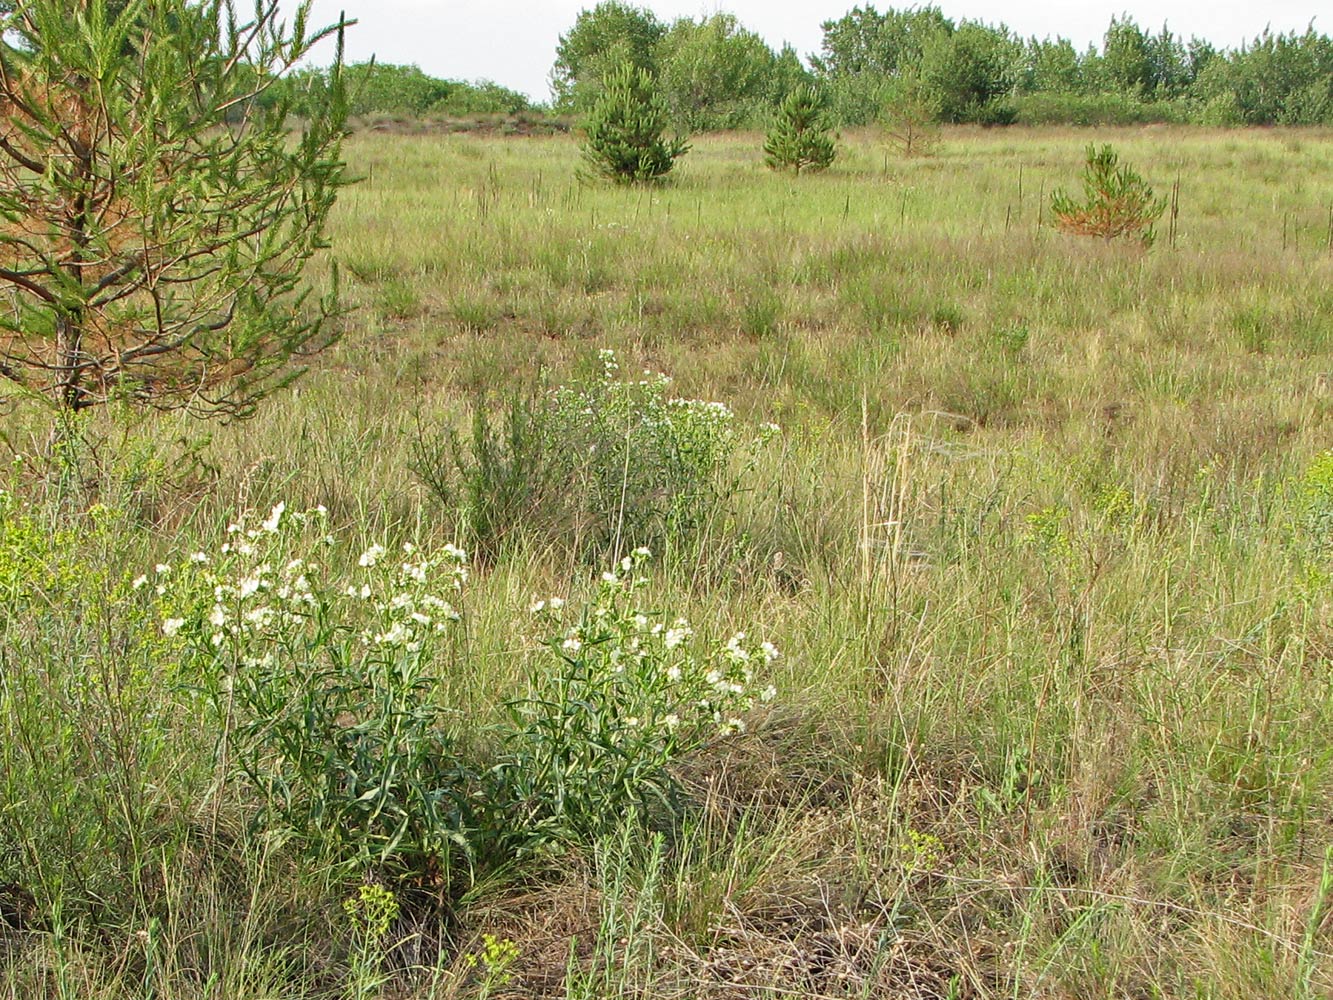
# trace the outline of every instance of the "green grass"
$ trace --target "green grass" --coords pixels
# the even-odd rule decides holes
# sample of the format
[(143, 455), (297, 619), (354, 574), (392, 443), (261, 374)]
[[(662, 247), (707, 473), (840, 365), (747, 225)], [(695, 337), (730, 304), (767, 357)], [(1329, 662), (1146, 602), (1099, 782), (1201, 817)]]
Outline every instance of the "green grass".
[[(409, 471), (415, 440), (446, 425), (465, 431), (475, 397), (586, 374), (599, 348), (615, 349), (627, 372), (665, 370), (681, 396), (727, 401), (745, 422), (781, 424), (733, 505), (664, 556), (649, 585), (655, 607), (688, 617), (702, 636), (752, 629), (784, 652), (758, 679), (780, 691), (743, 736), (720, 741), (680, 763), (687, 810), (660, 838), (631, 829), (476, 883), (445, 925), (397, 925), (384, 996), (1163, 998), (1323, 997), (1333, 994), (1333, 490), (1324, 453), (1333, 445), (1333, 255), (1327, 241), (1333, 137), (1325, 132), (1146, 129), (1098, 132), (1161, 193), (1180, 179), (1178, 237), (1149, 251), (1058, 234), (1047, 225), (1051, 189), (1077, 185), (1087, 132), (951, 130), (938, 157), (899, 161), (870, 135), (850, 134), (829, 173), (795, 179), (763, 169), (758, 135), (698, 138), (671, 185), (644, 191), (580, 185), (570, 138), (355, 137), (347, 157), (365, 180), (342, 196), (332, 237), (354, 307), (342, 342), (247, 424), (215, 427), (168, 416), (99, 415), (74, 461), (55, 462), (43, 414), (12, 400), (2, 438), (17, 455), (8, 486), (20, 501), (0, 538), (0, 941), (0, 999), (342, 997), (357, 953), (341, 902), (356, 891), (279, 836), (250, 828), (246, 787), (217, 761), (218, 725), (181, 691), (180, 657), (133, 578), (159, 562), (218, 545), (236, 511), (323, 505), (350, 551), (374, 541), (435, 546), (461, 538), (457, 512), (439, 508)], [(519, 528), (506, 554), (472, 581), (462, 653), (437, 664), (436, 698), (465, 728), (497, 720), (536, 662), (528, 609), (534, 598), (591, 595), (597, 573), (566, 539)], [(513, 940), (519, 955), (502, 973), (487, 977), (481, 935)]]

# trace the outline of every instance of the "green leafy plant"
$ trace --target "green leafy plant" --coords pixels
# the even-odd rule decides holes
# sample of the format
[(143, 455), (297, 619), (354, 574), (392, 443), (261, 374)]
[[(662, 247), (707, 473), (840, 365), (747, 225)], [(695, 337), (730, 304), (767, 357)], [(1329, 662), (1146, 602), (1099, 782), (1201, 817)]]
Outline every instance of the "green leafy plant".
[(136, 582), (161, 588), (169, 610), (162, 632), (186, 640), (192, 664), (228, 735), (224, 767), (239, 769), (261, 798), (260, 823), (292, 831), (309, 851), (352, 874), (372, 870), (422, 879), (443, 898), (450, 893), (458, 856), (470, 864), (474, 833), (487, 822), (475, 806), (478, 779), (456, 747), (432, 694), (431, 664), (446, 653), (459, 612), (453, 606), (468, 574), (462, 551), (451, 547), (431, 558), (408, 546), (393, 558), (379, 545), (364, 550), (352, 575), (338, 580), (324, 566), (324, 515), (320, 511), (290, 514), (280, 504), (259, 525), (238, 521), (218, 553), (196, 553), (178, 567), (163, 566)]
[(670, 113), (656, 91), (653, 77), (647, 70), (626, 63), (610, 73), (605, 82), (604, 91), (594, 105), (584, 126), (585, 138), (583, 153), (585, 161), (595, 174), (618, 183), (654, 183), (662, 181), (673, 168), (676, 160), (688, 151), (689, 144), (680, 136), (668, 139), (665, 135)]
[(485, 1000), (498, 990), (508, 985), (512, 978), (511, 968), (519, 956), (518, 946), (512, 939), (499, 937), (489, 932), (482, 934), (481, 949), (464, 955), (464, 963), (469, 969), (478, 970), (477, 1000)]
[(451, 430), (435, 435), (423, 432), (413, 450), (412, 469), (442, 505), (458, 514), (469, 543), (485, 562), (492, 559), (521, 532), (575, 540), (586, 554), (615, 558), (636, 545), (664, 549), (692, 537), (731, 503), (758, 451), (776, 432), (774, 424), (743, 436), (730, 409), (722, 403), (671, 397), (668, 376), (646, 372), (638, 379), (621, 379), (615, 353), (602, 350), (596, 375), (546, 391), (511, 397), (503, 414), (494, 421), (482, 401), (474, 410), (470, 441)]
[(242, 518), (216, 553), (197, 552), (175, 565), (162, 563), (133, 581), (133, 588), (153, 595), (162, 609), (161, 636), (183, 648), (180, 687), (211, 705), (223, 731), (219, 768), (224, 776), (239, 774), (258, 798), (257, 824), (294, 837), (302, 849), (348, 879), (372, 876), (394, 886), (403, 905), (449, 907), (478, 875), (569, 843), (589, 843), (632, 808), (670, 818), (678, 808), (670, 766), (711, 738), (742, 730), (746, 711), (775, 692), (753, 693), (754, 668), (777, 657), (774, 647), (738, 635), (700, 653), (688, 622), (641, 609), (647, 551), (640, 549), (603, 575), (594, 601), (570, 627), (563, 626), (564, 601), (544, 600), (532, 609), (540, 628), (551, 630), (530, 673), (527, 694), (506, 704), (509, 725), (482, 732), (449, 723), (432, 681), (441, 667), (463, 655), (453, 640), (467, 568), (462, 551), (449, 545), (436, 557), (406, 545), (397, 554), (372, 544), (343, 575), (326, 569), (340, 554), (321, 510), (291, 514), (280, 504), (258, 523)]
[[(232, 4), (217, 0), (118, 4), (102, 0), (73, 5), (64, 0), (25, 0), (0, 18), (0, 345), (0, 375), (26, 393), (73, 412), (121, 398), (204, 414), (246, 417), (261, 398), (300, 373), (292, 362), (332, 339), (330, 319), (338, 313), (336, 290), (321, 298), (302, 280), (306, 264), (325, 244), (325, 223), (345, 177), (341, 158), (345, 105), (340, 69), (343, 24), (309, 31), (310, 0), (299, 4), (288, 30), (276, 0), (259, 0), (252, 21), (239, 22)], [(325, 99), (294, 141), (287, 130), (287, 102), (262, 100), (287, 71), (331, 34), (339, 40)]]
[(473, 408), (471, 435), (466, 439), (451, 428), (438, 435), (423, 433), (415, 440), (411, 468), (445, 509), (458, 512), (471, 547), (482, 562), (491, 563), (510, 542), (512, 537), (545, 518), (545, 524), (554, 531), (575, 530), (576, 526), (561, 516), (569, 507), (569, 471), (567, 461), (553, 446), (546, 414), (547, 403), (539, 393), (509, 395), (500, 416), (493, 420), (483, 397)]
[(796, 89), (784, 99), (770, 128), (764, 145), (765, 163), (772, 169), (790, 169), (798, 176), (803, 171), (823, 171), (831, 165), (836, 155), (835, 143), (827, 117), (828, 102), (825, 95), (811, 86), (803, 86)]
[(1145, 246), (1151, 246), (1155, 239), (1154, 224), (1166, 208), (1166, 199), (1156, 197), (1152, 188), (1129, 166), (1120, 164), (1118, 156), (1110, 145), (1087, 147), (1083, 181), (1084, 199), (1080, 203), (1060, 188), (1052, 193), (1051, 208), (1056, 227), (1065, 232), (1095, 236), (1108, 240), (1126, 236), (1136, 238)]
[[(583, 615), (547, 643), (555, 667), (540, 666), (530, 677), (528, 696), (509, 705), (513, 727), (504, 783), (515, 795), (521, 825), (535, 832), (539, 843), (570, 841), (587, 843), (610, 832), (631, 812), (671, 816), (678, 810), (671, 764), (715, 735), (743, 731), (745, 712), (776, 694), (772, 688), (754, 691), (754, 667), (777, 658), (777, 650), (769, 643), (755, 643), (740, 632), (715, 648), (700, 650), (688, 620), (669, 621), (642, 608), (641, 591), (648, 581), (642, 574), (649, 552), (640, 548), (602, 576), (596, 598)], [(554, 624), (563, 619), (563, 602), (541, 601), (532, 610)]]

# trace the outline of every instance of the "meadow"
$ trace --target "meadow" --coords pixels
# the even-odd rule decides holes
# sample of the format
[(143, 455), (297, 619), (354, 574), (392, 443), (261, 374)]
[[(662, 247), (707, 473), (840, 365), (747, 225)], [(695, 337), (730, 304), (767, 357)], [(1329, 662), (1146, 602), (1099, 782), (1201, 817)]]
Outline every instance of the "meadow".
[[(356, 134), (345, 152), (360, 181), (341, 195), (321, 274), (337, 265), (350, 306), (341, 340), (249, 421), (228, 425), (111, 409), (63, 438), (31, 402), (2, 398), (7, 467), (0, 496), (0, 999), (581, 997), (1230, 998), (1333, 996), (1333, 132), (1148, 127), (1120, 130), (946, 129), (939, 156), (902, 160), (871, 132), (846, 134), (829, 173), (795, 178), (763, 168), (758, 135), (699, 136), (669, 185), (643, 189), (580, 183), (574, 138)], [(499, 762), (464, 779), (518, 783), (566, 765), (570, 789), (523, 785), (539, 837), (519, 844), (471, 793), (458, 845), (421, 849), (411, 876), (365, 861), (367, 837), (333, 829), (298, 782), (276, 788), (273, 735), (315, 740), (311, 719), (272, 703), (242, 744), (238, 711), (264, 694), (205, 680), (212, 579), (189, 575), (238, 556), (246, 538), (273, 547), (273, 567), (318, 562), (335, 598), (406, 545), (455, 592), (458, 617), (435, 643), (359, 667), (354, 641), (272, 629), (267, 653), (236, 661), (300, 692), (299, 656), (361, 670), (396, 730), (382, 742), (423, 774), (449, 754)], [(666, 637), (654, 663), (733, 664), (738, 699), (695, 739), (636, 743), (614, 657), (594, 663), (579, 607), (615, 652), (648, 635)], [(1076, 187), (1087, 142), (1113, 146), (1180, 209), (1151, 248), (1065, 235), (1048, 225), (1051, 190)], [(618, 504), (578, 455), (605, 445), (569, 406), (544, 450), (523, 451), (523, 417), (557, 386), (601, 387), (613, 416), (678, 397), (727, 405), (695, 438), (638, 439), (621, 450)], [(581, 729), (587, 704), (615, 713), (615, 754)], [(499, 728), (517, 718), (562, 732), (507, 751)], [(695, 703), (635, 688), (670, 731)], [(587, 698), (513, 712), (553, 677)], [(426, 717), (449, 731), (426, 761), (406, 737)], [(371, 647), (401, 623), (385, 605), (388, 625), (344, 619)], [(475, 413), (491, 416), (493, 463), (479, 461)], [(323, 737), (359, 728), (332, 709)], [(627, 761), (613, 789), (589, 774)]]

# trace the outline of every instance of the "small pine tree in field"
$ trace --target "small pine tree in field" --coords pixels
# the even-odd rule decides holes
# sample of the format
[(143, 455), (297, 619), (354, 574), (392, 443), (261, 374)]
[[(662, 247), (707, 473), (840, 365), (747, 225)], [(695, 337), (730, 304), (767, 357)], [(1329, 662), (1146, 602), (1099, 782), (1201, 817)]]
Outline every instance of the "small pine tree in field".
[[(321, 297), (305, 276), (309, 262), (326, 246), (327, 219), (346, 177), (340, 153), (346, 112), (340, 43), (346, 21), (317, 31), (309, 23), (311, 1), (256, 0), (247, 21), (229, 0), (0, 0), (0, 380), (19, 393), (74, 413), (116, 400), (232, 418), (249, 416), (261, 399), (299, 375), (299, 359), (333, 340), (339, 308), (334, 292)], [(282, 79), (316, 44), (329, 36), (339, 41), (324, 100), (297, 137), (289, 133)]]
[(895, 82), (888, 90), (881, 116), (888, 142), (904, 157), (930, 156), (938, 151), (940, 140), (940, 100), (931, 88), (914, 75)]
[(813, 87), (804, 86), (796, 89), (782, 102), (764, 143), (765, 162), (772, 169), (792, 169), (798, 176), (803, 170), (820, 171), (829, 168), (836, 155), (834, 140), (826, 118), (827, 98)]
[(586, 136), (583, 151), (585, 160), (596, 174), (618, 183), (630, 184), (659, 182), (670, 172), (676, 159), (688, 151), (690, 145), (681, 137), (665, 138), (668, 114), (665, 104), (656, 93), (652, 76), (642, 68), (626, 63), (606, 78), (604, 92), (593, 108), (584, 127)]
[(1051, 207), (1056, 227), (1065, 232), (1097, 236), (1109, 241), (1122, 236), (1136, 237), (1147, 247), (1155, 241), (1154, 224), (1164, 211), (1167, 199), (1156, 197), (1152, 188), (1131, 167), (1119, 165), (1117, 155), (1109, 144), (1099, 149), (1091, 145), (1087, 149), (1087, 157), (1083, 180), (1085, 201), (1075, 201), (1061, 188), (1053, 192)]

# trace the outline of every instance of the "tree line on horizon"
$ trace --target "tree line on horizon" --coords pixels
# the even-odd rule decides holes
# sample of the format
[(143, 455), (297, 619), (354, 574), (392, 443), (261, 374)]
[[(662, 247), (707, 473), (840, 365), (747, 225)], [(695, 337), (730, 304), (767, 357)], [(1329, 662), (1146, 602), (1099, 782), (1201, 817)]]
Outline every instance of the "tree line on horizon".
[[(1022, 38), (1004, 25), (948, 18), (934, 5), (903, 9), (856, 6), (839, 19), (824, 21), (821, 50), (804, 61), (790, 44), (776, 51), (729, 12), (663, 22), (651, 10), (619, 0), (606, 0), (582, 12), (560, 40), (551, 74), (551, 102), (543, 105), (495, 83), (439, 80), (412, 66), (363, 64), (351, 67), (351, 114), (442, 115), (548, 113), (582, 118), (593, 107), (611, 73), (627, 64), (650, 75), (676, 129), (689, 133), (765, 126), (783, 100), (799, 88), (813, 85), (827, 97), (831, 120), (840, 126), (870, 125), (896, 104), (910, 103), (938, 122), (983, 124), (1121, 124), (1183, 122), (1211, 125), (1333, 125), (1333, 38), (1316, 31), (1262, 34), (1232, 50), (1173, 33), (1166, 24), (1154, 33), (1127, 15), (1113, 16), (1100, 44), (1081, 51), (1066, 37)], [(320, 98), (321, 70), (303, 70), (286, 81), (296, 111)]]

